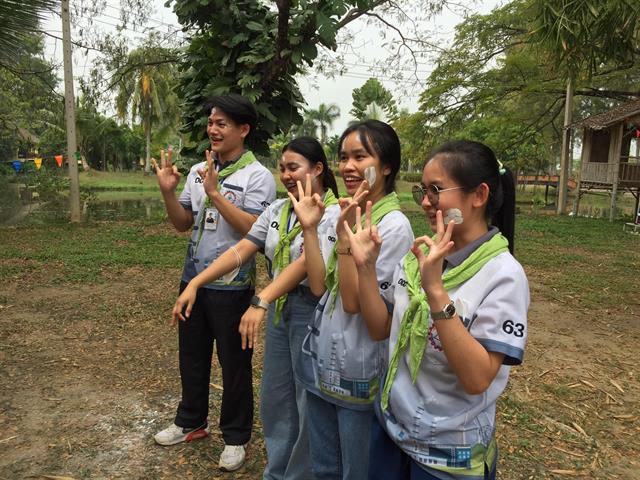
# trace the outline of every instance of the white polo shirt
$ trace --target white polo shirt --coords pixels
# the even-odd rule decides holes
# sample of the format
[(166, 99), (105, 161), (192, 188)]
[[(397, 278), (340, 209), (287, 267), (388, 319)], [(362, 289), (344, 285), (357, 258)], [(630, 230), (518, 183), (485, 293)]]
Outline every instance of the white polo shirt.
[[(269, 277), (272, 279), (277, 276), (279, 272), (272, 271), (272, 264), (276, 247), (279, 241), (279, 224), (281, 217), (283, 208), (288, 207), (289, 209), (287, 233), (297, 224), (297, 217), (288, 199), (278, 199), (268, 207), (260, 216), (253, 225), (246, 238), (258, 246), (264, 253), (267, 263)], [(339, 205), (332, 205), (327, 207), (323, 216), (317, 228), (318, 236), (321, 238), (326, 237), (329, 229), (333, 228), (340, 213), (340, 209)], [(290, 264), (302, 255), (304, 242), (302, 230), (290, 243)], [(300, 283), (303, 285), (308, 285), (308, 279), (306, 278)]]
[[(193, 231), (189, 242), (183, 272), (182, 280), (188, 282), (205, 269), (223, 253), (243, 238), (242, 234), (235, 230), (220, 214), (216, 230), (204, 230), (195, 257), (193, 253), (194, 247), (198, 240), (201, 218), (206, 197), (202, 181), (196, 170), (206, 168), (206, 162), (201, 162), (192, 167), (186, 179), (184, 188), (179, 198), (180, 204), (186, 209), (192, 211), (194, 219)], [(225, 178), (219, 187), (220, 193), (229, 201), (244, 211), (253, 214), (261, 214), (275, 198), (276, 187), (274, 178), (270, 171), (259, 162), (255, 161)], [(255, 258), (244, 264), (235, 278), (227, 283), (219, 279), (204, 287), (219, 290), (244, 290), (253, 287), (255, 280)]]
[[(521, 266), (510, 253), (506, 252), (493, 258), (472, 278), (458, 287), (448, 291), (450, 298), (455, 302), (458, 315), (471, 335), (489, 352), (498, 352), (505, 355), (503, 364), (494, 380), (486, 391), (479, 395), (467, 395), (449, 364), (430, 316), (426, 347), (415, 384), (412, 382), (409, 367), (409, 350), (400, 358), (395, 379), (389, 397), (389, 408), (383, 413), (378, 401), (375, 406), (378, 417), (389, 435), (399, 447), (436, 477), (449, 480), (475, 478), (461, 472), (475, 464), (487, 462), (491, 466), (495, 453), (494, 437), (496, 400), (506, 386), (511, 365), (522, 363), (527, 334), (527, 313), (530, 301), (527, 278)], [(383, 292), (383, 297), (393, 309), (389, 346), (390, 352), (395, 348), (403, 315), (409, 304), (405, 271), (401, 262), (394, 275), (392, 287)], [(477, 248), (498, 231), (494, 228), (477, 241), (447, 258), (448, 267), (457, 266)]]
[[(335, 295), (335, 306), (330, 308), (334, 299), (327, 290), (317, 306), (313, 323), (303, 345), (303, 355), (300, 355), (296, 373), (298, 378), (308, 390), (334, 404), (358, 410), (369, 410), (373, 408), (373, 402), (380, 388), (380, 375), (386, 367), (387, 357), (387, 341), (377, 342), (371, 339), (365, 323), (360, 314), (349, 314), (344, 311), (339, 291)], [(401, 211), (392, 211), (383, 217), (378, 224), (378, 230), (382, 240), (381, 250), (376, 264), (376, 271), (379, 289), (381, 293), (390, 287), (396, 265), (413, 244), (414, 237), (409, 221)], [(337, 236), (334, 224), (332, 229), (321, 239), (324, 259), (327, 260)]]

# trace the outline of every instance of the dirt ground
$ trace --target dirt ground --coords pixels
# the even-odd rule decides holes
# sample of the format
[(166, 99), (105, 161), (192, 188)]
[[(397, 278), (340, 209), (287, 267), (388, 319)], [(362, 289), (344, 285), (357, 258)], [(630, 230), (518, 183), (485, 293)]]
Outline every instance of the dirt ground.
[[(15, 261), (20, 273), (0, 284), (0, 479), (49, 478), (56, 476), (78, 479), (169, 479), (260, 478), (265, 458), (259, 418), (256, 413), (254, 436), (248, 452), (248, 463), (238, 473), (224, 474), (217, 469), (217, 459), (223, 445), (217, 431), (206, 440), (165, 448), (155, 445), (151, 435), (171, 422), (179, 397), (176, 333), (165, 324), (176, 291), (177, 270), (131, 268), (101, 283), (88, 286), (50, 284), (51, 272)], [(619, 311), (584, 311), (567, 299), (545, 297), (542, 293), (543, 275), (528, 270), (531, 287), (530, 334), (524, 365), (513, 369), (510, 385), (499, 405), (498, 428), (501, 449), (499, 479), (578, 478), (640, 479), (639, 383), (637, 365), (640, 341), (640, 306), (636, 303), (622, 315)], [(211, 422), (214, 426), (221, 393), (219, 369), (214, 367), (211, 392)], [(259, 380), (262, 352), (255, 351), (254, 374)]]

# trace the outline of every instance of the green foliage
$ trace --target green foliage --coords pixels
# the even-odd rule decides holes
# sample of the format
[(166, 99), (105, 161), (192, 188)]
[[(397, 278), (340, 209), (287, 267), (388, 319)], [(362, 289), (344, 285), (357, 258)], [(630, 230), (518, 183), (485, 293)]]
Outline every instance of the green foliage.
[(3, 0), (0, 4), (0, 24), (2, 28), (0, 32), (0, 65), (21, 63), (24, 56), (31, 54), (29, 45), (33, 32), (37, 31), (41, 20), (45, 19), (48, 11), (58, 7), (59, 2), (55, 0), (29, 0), (25, 1)]
[(333, 122), (340, 117), (340, 108), (335, 104), (327, 104), (321, 103), (317, 109), (310, 109), (305, 112), (305, 120), (309, 119), (315, 123), (320, 130), (320, 142), (324, 145), (326, 145), (328, 128), (332, 126)]
[(314, 63), (320, 47), (335, 49), (338, 30), (365, 12), (385, 2), (373, 0), (294, 1), (286, 0), (276, 2), (277, 10), (262, 2), (254, 0), (241, 0), (230, 2), (223, 0), (177, 0), (173, 8), (184, 29), (190, 33), (190, 43), (184, 55), (180, 93), (184, 101), (186, 128), (194, 141), (200, 141), (200, 151), (206, 147), (205, 129), (206, 117), (203, 107), (209, 97), (230, 92), (243, 94), (253, 101), (259, 114), (259, 126), (248, 142), (257, 153), (268, 154), (267, 140), (273, 135), (290, 131), (292, 125), (302, 124), (300, 109), (303, 101), (295, 77)]
[[(356, 119), (361, 120), (368, 118), (373, 118), (369, 109), (372, 106), (377, 106), (383, 110), (387, 120), (392, 121), (398, 116), (397, 107), (392, 95), (376, 78), (369, 78), (362, 87), (354, 89), (352, 93), (353, 103), (353, 107), (350, 112)], [(379, 120), (386, 120), (383, 118), (375, 118)]]

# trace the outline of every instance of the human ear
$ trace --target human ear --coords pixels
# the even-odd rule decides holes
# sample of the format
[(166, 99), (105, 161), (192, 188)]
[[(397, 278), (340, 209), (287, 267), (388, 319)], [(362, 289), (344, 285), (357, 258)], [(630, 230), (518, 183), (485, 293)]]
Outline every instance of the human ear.
[(248, 134), (249, 134), (250, 130), (251, 127), (247, 124), (244, 124), (240, 125), (240, 134), (242, 139), (245, 139)]
[(489, 186), (484, 182), (477, 186), (473, 194), (473, 206), (478, 208), (483, 206), (487, 204), (490, 192)]

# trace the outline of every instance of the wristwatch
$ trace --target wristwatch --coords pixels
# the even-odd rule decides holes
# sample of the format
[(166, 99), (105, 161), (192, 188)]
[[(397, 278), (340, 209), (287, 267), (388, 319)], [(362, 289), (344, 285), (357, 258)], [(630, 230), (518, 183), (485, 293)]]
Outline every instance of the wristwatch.
[(456, 313), (456, 309), (453, 301), (451, 301), (445, 305), (441, 311), (435, 312), (431, 312), (431, 316), (434, 321), (439, 320), (444, 320), (452, 318)]
[(257, 308), (261, 308), (268, 311), (269, 303), (265, 301), (258, 296), (254, 295), (251, 300), (250, 303), (251, 306)]

